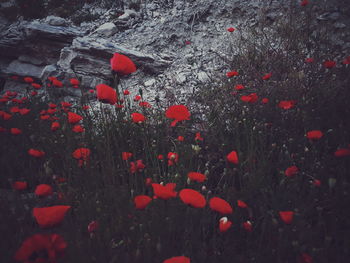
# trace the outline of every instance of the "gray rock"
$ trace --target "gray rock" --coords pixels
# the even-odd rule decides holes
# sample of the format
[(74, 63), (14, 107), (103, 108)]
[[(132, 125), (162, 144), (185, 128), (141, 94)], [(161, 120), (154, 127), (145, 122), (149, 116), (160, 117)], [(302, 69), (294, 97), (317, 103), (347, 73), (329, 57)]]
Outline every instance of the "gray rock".
[(345, 24), (340, 22), (336, 22), (335, 24), (334, 22), (334, 27), (337, 29), (342, 29), (346, 27), (346, 25)]
[(18, 60), (13, 60), (6, 69), (6, 73), (15, 75), (26, 76), (32, 76), (38, 78), (40, 77), (44, 68), (45, 67), (36, 66), (32, 64), (24, 63)]
[(48, 16), (45, 20), (45, 22), (49, 24), (49, 25), (56, 26), (66, 26), (68, 25), (67, 21), (63, 18), (55, 16)]
[(144, 83), (145, 86), (148, 87), (153, 86), (156, 82), (156, 80), (155, 79), (152, 79), (148, 80), (145, 82)]
[(110, 22), (102, 25), (97, 29), (96, 30), (95, 32), (103, 36), (109, 37), (115, 34), (118, 30), (118, 29), (114, 23)]
[(118, 20), (130, 20), (128, 19), (133, 18), (137, 16), (137, 15), (136, 11), (135, 11), (131, 9), (128, 9), (124, 11), (124, 14), (118, 17)]

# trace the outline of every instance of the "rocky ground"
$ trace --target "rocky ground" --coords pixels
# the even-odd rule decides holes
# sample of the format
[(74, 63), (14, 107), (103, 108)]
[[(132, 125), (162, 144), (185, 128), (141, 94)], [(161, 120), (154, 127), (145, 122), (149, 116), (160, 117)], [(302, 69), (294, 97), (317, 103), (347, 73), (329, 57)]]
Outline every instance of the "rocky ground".
[[(216, 80), (220, 79), (233, 68), (232, 54), (235, 50), (235, 44), (240, 35), (261, 24), (268, 26), (283, 18), (285, 12), (289, 7), (300, 8), (298, 1), (253, 1), (239, 0), (199, 1), (174, 0), (172, 4), (161, 1), (149, 1), (142, 2), (139, 10), (111, 8), (101, 8), (98, 3), (86, 4), (80, 12), (88, 12), (97, 18), (90, 22), (73, 23), (73, 19), (54, 16), (28, 21), (19, 16), (15, 22), (10, 22), (1, 16), (9, 6), (14, 5), (13, 1), (6, 1), (0, 4), (0, 68), (2, 81), (2, 90), (20, 90), (24, 88), (16, 81), (12, 81), (8, 77), (15, 75), (22, 77), (29, 75), (44, 82), (48, 76), (55, 76), (69, 86), (69, 78), (76, 77), (81, 78), (82, 88), (89, 89), (100, 83), (109, 83), (111, 79), (109, 60), (115, 51), (129, 56), (139, 68), (137, 72), (121, 81), (122, 89), (128, 88), (134, 95), (141, 88), (150, 103), (157, 97), (170, 102), (184, 100), (188, 94), (192, 94), (199, 88), (208, 83), (215, 85)], [(350, 14), (348, 5), (343, 1), (320, 1), (312, 7), (314, 13), (318, 14), (317, 21), (313, 21), (314, 35), (327, 24), (331, 30), (327, 34), (332, 38), (340, 58), (350, 54), (350, 33), (348, 29), (350, 24)], [(71, 100), (80, 95), (80, 91), (72, 88), (67, 88), (63, 95), (64, 99)], [(226, 30), (230, 27), (235, 27), (234, 33)]]

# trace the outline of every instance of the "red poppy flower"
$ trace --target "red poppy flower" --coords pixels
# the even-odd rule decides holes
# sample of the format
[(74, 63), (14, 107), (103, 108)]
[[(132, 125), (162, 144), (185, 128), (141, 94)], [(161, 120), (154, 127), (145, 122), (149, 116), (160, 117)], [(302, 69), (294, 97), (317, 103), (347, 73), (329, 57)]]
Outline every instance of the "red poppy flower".
[(294, 107), (295, 103), (295, 101), (291, 100), (287, 101), (280, 101), (278, 105), (280, 108), (285, 109), (290, 109)]
[(184, 137), (182, 136), (178, 136), (177, 140), (180, 141), (184, 141)]
[(72, 129), (73, 132), (77, 133), (81, 133), (85, 131), (85, 129), (80, 125), (75, 125)]
[(192, 181), (200, 182), (200, 183), (205, 181), (208, 178), (205, 175), (197, 172), (189, 172), (187, 176), (188, 176), (188, 178)]
[(145, 101), (143, 101), (139, 103), (139, 106), (142, 107), (148, 108), (152, 108), (151, 104)]
[(141, 172), (146, 166), (144, 165), (142, 160), (138, 160), (135, 162), (130, 162), (130, 172), (132, 173)]
[(238, 207), (243, 208), (248, 208), (248, 206), (245, 202), (241, 200), (237, 200), (237, 203)]
[(230, 32), (234, 32), (235, 30), (235, 28), (231, 27), (227, 28), (227, 31)]
[(225, 232), (232, 226), (232, 222), (231, 221), (226, 218), (228, 217), (224, 217), (220, 219), (219, 222), (219, 230), (221, 233)]
[(171, 123), (171, 127), (174, 127), (177, 123), (177, 122), (185, 120), (189, 120), (191, 115), (187, 107), (183, 105), (173, 105), (168, 108), (165, 113), (166, 117), (170, 119), (174, 119), (175, 120)]
[(233, 212), (233, 210), (230, 204), (226, 201), (225, 200), (218, 197), (214, 197), (210, 199), (209, 204), (210, 208), (214, 211), (216, 211), (222, 214), (232, 214)]
[(12, 115), (7, 113), (8, 112), (2, 111), (0, 111), (0, 117), (4, 120), (8, 120), (12, 118)]
[(323, 135), (323, 133), (319, 130), (314, 130), (307, 132), (306, 137), (311, 140), (319, 140)]
[(258, 97), (256, 93), (252, 93), (248, 95), (241, 96), (241, 99), (243, 102), (254, 103), (258, 100)]
[(17, 128), (11, 128), (10, 131), (11, 134), (16, 135), (22, 134), (22, 130), (21, 130)]
[(317, 179), (314, 179), (312, 182), (313, 185), (317, 187), (320, 187), (321, 185), (321, 181)]
[(345, 65), (349, 65), (350, 63), (350, 56), (349, 56), (343, 60), (342, 63)]
[(146, 186), (150, 186), (152, 183), (153, 182), (152, 178), (146, 178), (145, 183)]
[(195, 208), (202, 208), (206, 205), (206, 201), (204, 196), (198, 192), (192, 189), (183, 189), (179, 192), (179, 196), (182, 201), (186, 204), (191, 206)]
[(235, 89), (235, 90), (239, 91), (244, 89), (246, 87), (242, 86), (244, 85), (238, 84), (234, 87)]
[(161, 154), (160, 153), (157, 157), (158, 160), (163, 160), (164, 158), (165, 157)]
[(230, 152), (227, 156), (228, 157), (226, 157), (229, 162), (237, 165), (239, 163), (238, 156), (237, 152), (235, 151)]
[(53, 194), (53, 190), (51, 186), (46, 184), (41, 184), (37, 186), (35, 190), (35, 194), (40, 197), (45, 197)]
[(169, 152), (167, 156), (168, 160), (168, 166), (171, 166), (178, 162), (179, 156), (178, 154), (173, 152)]
[(168, 199), (176, 197), (177, 193), (177, 192), (173, 190), (175, 189), (176, 185), (175, 183), (169, 183), (164, 186), (160, 184), (154, 183), (152, 183), (152, 186), (154, 194), (157, 197), (164, 200), (168, 200)]
[(31, 86), (36, 89), (40, 89), (42, 86), (39, 84), (35, 83), (31, 83)]
[(298, 262), (303, 263), (313, 263), (313, 259), (310, 255), (306, 253), (302, 253), (300, 257), (300, 261)]
[(71, 124), (75, 124), (77, 123), (83, 119), (83, 117), (73, 112), (68, 112), (68, 122)]
[(148, 196), (144, 195), (139, 195), (134, 198), (134, 200), (135, 208), (139, 210), (144, 210), (152, 200), (152, 198)]
[(129, 152), (122, 152), (122, 160), (126, 161), (127, 160), (131, 158), (133, 154)]
[(139, 113), (133, 113), (131, 114), (132, 120), (134, 123), (140, 123), (144, 122), (146, 118), (145, 117), (143, 114)]
[(252, 230), (252, 223), (250, 221), (247, 221), (243, 222), (242, 226), (247, 232), (251, 232)]
[(312, 58), (306, 58), (305, 61), (305, 63), (313, 63), (314, 61), (314, 59)]
[(291, 224), (293, 220), (294, 212), (292, 211), (281, 211), (280, 213), (279, 211), (279, 215), (282, 221), (287, 224)]
[(28, 185), (27, 182), (21, 181), (17, 181), (12, 184), (12, 188), (15, 190), (24, 190), (26, 189)]
[(234, 76), (238, 76), (240, 74), (236, 71), (229, 71), (231, 72), (227, 72), (226, 75), (229, 79), (230, 78)]
[(297, 174), (299, 170), (297, 166), (292, 166), (288, 167), (285, 171), (285, 175), (288, 177), (289, 177), (293, 176)]
[(336, 150), (334, 154), (335, 157), (341, 157), (350, 156), (350, 149), (345, 148), (341, 148), (341, 149)]
[(105, 103), (113, 105), (117, 102), (117, 95), (116, 90), (109, 86), (105, 84), (100, 84), (96, 86), (96, 91), (97, 99), (102, 102)]
[(67, 245), (67, 244), (61, 236), (57, 234), (35, 234), (24, 241), (21, 246), (17, 251), (14, 258), (16, 261), (20, 261), (24, 263), (42, 263), (49, 262), (51, 263), (56, 262), (56, 259), (62, 257)]
[(163, 263), (190, 263), (190, 258), (183, 256), (176, 256), (178, 257), (174, 257), (164, 260)]
[(267, 98), (263, 98), (262, 101), (263, 104), (267, 104), (269, 101), (269, 99)]
[(72, 106), (72, 104), (68, 102), (63, 101), (62, 100), (61, 105), (63, 108), (68, 108)]
[(305, 6), (309, 4), (308, 0), (302, 0), (300, 3), (301, 6)]
[(53, 86), (61, 88), (59, 87), (63, 87), (63, 83), (60, 81), (56, 79), (53, 79), (52, 84)]
[(329, 68), (327, 69), (332, 68), (336, 66), (336, 62), (334, 61), (329, 60), (327, 61), (326, 61), (323, 63), (324, 67)]
[(80, 85), (80, 81), (79, 80), (75, 78), (71, 78), (70, 81), (71, 85), (75, 86)]
[(63, 220), (66, 213), (71, 207), (72, 206), (63, 206), (59, 205), (61, 206), (56, 206), (37, 208), (33, 208), (33, 215), (35, 218), (40, 227), (44, 228), (49, 227), (51, 227), (61, 223)]
[(185, 45), (190, 45), (192, 43), (189, 41), (185, 41)]
[(39, 158), (43, 157), (45, 154), (45, 152), (43, 151), (38, 150), (34, 149), (33, 150), (32, 148), (28, 150), (28, 154), (34, 157)]
[(60, 123), (58, 122), (52, 122), (51, 125), (51, 130), (54, 131), (58, 130), (60, 127)]
[(130, 91), (128, 90), (124, 90), (123, 93), (125, 95), (129, 95), (130, 93)]
[(79, 148), (75, 150), (72, 154), (72, 156), (76, 159), (80, 160), (84, 160), (84, 161), (88, 160), (91, 152), (90, 149), (86, 148)]
[(88, 224), (88, 228), (87, 228), (89, 233), (91, 233), (96, 232), (99, 227), (99, 223), (96, 221), (92, 221)]
[(203, 141), (203, 137), (202, 139), (200, 132), (197, 132), (195, 136), (195, 141), (199, 141), (197, 140)]
[(136, 67), (132, 60), (126, 56), (118, 53), (114, 53), (114, 54), (110, 61), (111, 67), (112, 70), (122, 75), (128, 75), (136, 71)]
[(33, 78), (29, 77), (24, 77), (24, 81), (27, 83), (33, 83), (34, 82)]
[(269, 73), (265, 74), (262, 78), (263, 80), (267, 80), (271, 78), (272, 74), (273, 73)]

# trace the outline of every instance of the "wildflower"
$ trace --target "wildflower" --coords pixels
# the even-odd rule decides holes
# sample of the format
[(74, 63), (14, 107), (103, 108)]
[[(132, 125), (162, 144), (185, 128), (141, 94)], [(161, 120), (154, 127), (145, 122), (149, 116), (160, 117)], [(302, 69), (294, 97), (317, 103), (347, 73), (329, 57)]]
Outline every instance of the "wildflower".
[(171, 123), (171, 127), (174, 127), (177, 123), (177, 122), (185, 120), (189, 120), (191, 115), (186, 106), (182, 105), (173, 105), (168, 108), (165, 113), (166, 117), (170, 119), (174, 119), (175, 120)]
[(63, 83), (60, 81), (56, 79), (53, 79), (52, 84), (53, 86), (61, 88), (59, 87), (63, 87)]
[(291, 177), (297, 174), (299, 170), (297, 166), (291, 166), (289, 167), (285, 170), (285, 174), (287, 177)]
[(139, 106), (142, 107), (148, 108), (152, 108), (151, 104), (145, 101), (141, 101), (143, 102), (139, 102)]
[(267, 80), (271, 78), (272, 74), (273, 73), (269, 73), (265, 74), (262, 78), (263, 80)]
[(314, 61), (314, 59), (312, 58), (306, 58), (305, 61), (305, 63), (313, 63)]
[(21, 130), (17, 128), (11, 128), (10, 131), (11, 134), (16, 135), (22, 134), (22, 130)]
[(313, 259), (310, 255), (306, 253), (302, 253), (300, 257), (300, 263), (313, 263)]
[(308, 0), (302, 0), (300, 3), (300, 5), (304, 7), (305, 6), (309, 4)]
[(38, 262), (56, 262), (56, 259), (62, 256), (67, 246), (67, 244), (61, 236), (57, 234), (35, 234), (24, 241), (21, 246), (17, 251), (14, 257), (15, 261), (20, 261), (24, 263)]
[(163, 160), (164, 158), (165, 157), (161, 154), (160, 153), (157, 157), (158, 160)]
[(349, 56), (343, 60), (342, 63), (345, 65), (349, 65), (350, 63), (350, 56)]
[(186, 42), (185, 40), (185, 45), (190, 45), (191, 43), (191, 42), (187, 40)]
[(43, 151), (38, 150), (34, 149), (33, 150), (32, 148), (28, 150), (28, 154), (34, 157), (39, 158), (43, 157), (45, 154), (45, 152)]
[(37, 222), (42, 228), (51, 227), (61, 223), (63, 220), (66, 213), (71, 207), (72, 206), (66, 206), (58, 205), (60, 206), (56, 206), (37, 208), (33, 208), (33, 215), (35, 218)]
[(30, 77), (24, 77), (24, 81), (27, 83), (33, 83), (34, 81), (34, 79)]
[(283, 222), (287, 224), (291, 224), (293, 220), (294, 212), (292, 211), (280, 211), (279, 214), (280, 217)]
[(30, 111), (30, 109), (24, 108), (23, 108), (19, 110), (20, 115), (25, 115), (29, 113)]
[(12, 188), (15, 190), (24, 190), (26, 189), (28, 185), (27, 182), (21, 181), (17, 181), (12, 184)]
[(240, 74), (236, 71), (229, 71), (231, 72), (227, 72), (226, 75), (229, 79), (230, 78), (234, 76), (238, 76)]
[(134, 98), (135, 103), (136, 102), (140, 100), (141, 100), (141, 96), (140, 95), (136, 95)]
[(91, 152), (90, 149), (86, 148), (79, 148), (75, 150), (72, 154), (73, 157), (79, 161), (79, 166), (81, 166), (83, 162), (84, 162), (88, 161)]
[(51, 125), (51, 130), (54, 131), (58, 130), (60, 127), (60, 123), (58, 122), (52, 122)]
[(182, 136), (178, 136), (177, 140), (182, 142), (183, 140), (184, 142), (184, 137)]
[(71, 85), (76, 86), (80, 85), (80, 81), (79, 80), (75, 78), (71, 78), (70, 81)]
[(197, 172), (189, 172), (187, 175), (190, 180), (193, 181), (200, 182), (200, 183), (204, 182), (207, 178), (205, 175)]
[(145, 183), (146, 186), (150, 186), (152, 183), (153, 182), (152, 178), (146, 178)]
[(113, 105), (117, 102), (117, 97), (116, 90), (109, 86), (105, 84), (100, 84), (96, 86), (96, 91), (98, 100), (104, 103), (110, 104)]
[(75, 125), (72, 129), (73, 132), (77, 133), (81, 133), (85, 131), (85, 129), (80, 125)]
[(67, 118), (68, 116), (68, 122), (71, 124), (75, 124), (77, 123), (83, 119), (83, 117), (77, 114), (72, 112), (68, 112)]
[(235, 85), (234, 89), (235, 87), (235, 90), (239, 91), (244, 89), (245, 88), (242, 84), (239, 84)]
[(112, 71), (114, 71), (122, 75), (128, 75), (136, 71), (136, 67), (132, 60), (126, 56), (118, 53), (114, 53), (114, 54), (110, 61)]
[(122, 152), (122, 160), (127, 161), (125, 160), (129, 160), (132, 156), (133, 154), (130, 152)]
[(238, 207), (243, 208), (248, 208), (248, 206), (245, 202), (241, 200), (237, 200), (237, 203)]
[(180, 199), (186, 204), (191, 206), (195, 208), (202, 208), (206, 205), (206, 201), (203, 195), (196, 191), (192, 189), (182, 189), (179, 194)]
[(144, 122), (146, 118), (145, 117), (143, 114), (139, 113), (133, 113), (131, 114), (132, 120), (134, 123), (140, 123)]
[(96, 232), (99, 227), (99, 223), (96, 221), (91, 221), (88, 225), (88, 226), (87, 228), (89, 233), (91, 233)]
[(234, 32), (235, 30), (235, 28), (231, 27), (227, 28), (227, 31), (230, 32)]
[(135, 208), (139, 210), (144, 210), (152, 200), (152, 198), (148, 196), (144, 195), (139, 195), (134, 198), (134, 200)]
[(238, 156), (236, 151), (233, 151), (229, 153), (226, 157), (227, 161), (229, 162), (237, 165), (239, 163)]
[(243, 222), (242, 226), (247, 232), (251, 232), (252, 230), (252, 223), (250, 221), (247, 221)]
[(319, 130), (314, 130), (307, 132), (306, 137), (311, 140), (319, 140), (323, 135), (323, 133)]
[(231, 221), (226, 218), (228, 217), (222, 217), (219, 221), (219, 230), (221, 233), (225, 232), (232, 226), (232, 222)]
[(214, 211), (218, 212), (222, 214), (232, 214), (233, 212), (233, 210), (230, 204), (226, 201), (225, 200), (218, 197), (214, 197), (210, 199), (209, 204), (210, 208)]
[(46, 184), (41, 184), (37, 186), (35, 190), (35, 195), (39, 197), (45, 197), (53, 194), (53, 190), (51, 186)]
[(63, 101), (62, 100), (61, 105), (63, 108), (68, 108), (72, 106), (72, 104), (68, 102)]
[(125, 95), (129, 95), (130, 93), (130, 91), (128, 90), (124, 90), (123, 93)]
[(152, 183), (152, 186), (154, 194), (157, 197), (164, 200), (168, 200), (168, 199), (176, 197), (177, 193), (177, 192), (173, 190), (175, 189), (176, 185), (175, 183), (169, 183), (164, 186), (160, 184), (154, 183)]
[(314, 179), (312, 182), (313, 185), (317, 187), (320, 187), (321, 185), (321, 181), (317, 179)]
[(142, 160), (138, 160), (135, 162), (130, 162), (130, 172), (132, 173), (141, 172), (146, 166), (144, 165)]
[(295, 101), (290, 100), (288, 101), (280, 101), (278, 105), (280, 108), (285, 109), (290, 109), (294, 107), (295, 103)]
[(174, 257), (164, 260), (163, 263), (190, 263), (190, 259), (188, 257), (182, 256), (176, 256), (178, 257)]
[(269, 99), (267, 98), (263, 98), (261, 102), (264, 104), (267, 104), (269, 101)]
[(168, 166), (171, 166), (178, 162), (178, 159), (179, 157), (177, 153), (169, 152), (167, 156), (168, 160)]
[(254, 103), (258, 100), (258, 97), (256, 93), (252, 93), (248, 95), (241, 96), (241, 99), (243, 102)]
[(195, 136), (195, 141), (199, 141), (197, 140), (203, 141), (203, 137), (202, 139), (200, 132), (197, 132)]
[(332, 68), (336, 66), (336, 62), (331, 60), (327, 60), (329, 61), (324, 61), (323, 65), (325, 65), (323, 66), (329, 69)]
[(334, 156), (337, 157), (341, 157), (350, 156), (350, 149), (344, 148), (340, 148), (342, 149), (339, 149), (334, 152)]
[(36, 89), (40, 89), (42, 86), (39, 84), (35, 83), (31, 83), (31, 86)]

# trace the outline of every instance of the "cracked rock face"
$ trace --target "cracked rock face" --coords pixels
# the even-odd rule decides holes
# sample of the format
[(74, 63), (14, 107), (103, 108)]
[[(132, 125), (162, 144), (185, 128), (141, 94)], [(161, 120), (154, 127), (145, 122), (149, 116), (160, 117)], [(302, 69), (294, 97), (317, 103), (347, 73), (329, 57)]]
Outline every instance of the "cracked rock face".
[[(151, 1), (143, 2), (137, 11), (127, 6), (122, 13), (116, 9), (103, 9), (97, 3), (83, 6), (82, 12), (89, 12), (97, 18), (92, 21), (81, 22), (79, 26), (73, 24), (69, 18), (50, 16), (40, 20), (26, 21), (19, 19), (14, 23), (10, 23), (0, 16), (0, 66), (1, 76), (6, 78), (5, 89), (12, 89), (15, 85), (8, 77), (14, 75), (22, 77), (31, 76), (44, 82), (48, 76), (55, 76), (65, 84), (69, 84), (69, 78), (77, 77), (81, 80), (82, 88), (90, 89), (101, 83), (109, 84), (112, 77), (109, 61), (115, 51), (131, 58), (138, 68), (137, 72), (123, 78), (120, 83), (122, 89), (127, 89), (136, 94), (141, 87), (147, 100), (152, 102), (156, 96), (163, 99), (180, 101), (203, 85), (220, 78), (233, 68), (231, 59), (237, 37), (247, 29), (254, 27), (261, 21), (271, 23), (282, 18), (287, 0), (279, 1), (223, 0), (213, 1), (209, 0), (193, 1), (174, 0), (172, 1)], [(326, 23), (328, 20), (343, 38), (337, 42), (344, 43), (342, 53), (349, 53), (349, 33), (350, 17), (340, 9), (324, 0), (320, 0), (320, 4), (315, 6), (313, 11), (318, 14), (315, 23)], [(80, 93), (67, 88), (66, 96), (79, 96)], [(0, 6), (0, 12), (13, 2), (5, 1), (6, 5)], [(228, 27), (237, 28), (235, 32), (227, 32)], [(323, 4), (328, 8), (322, 8)]]

